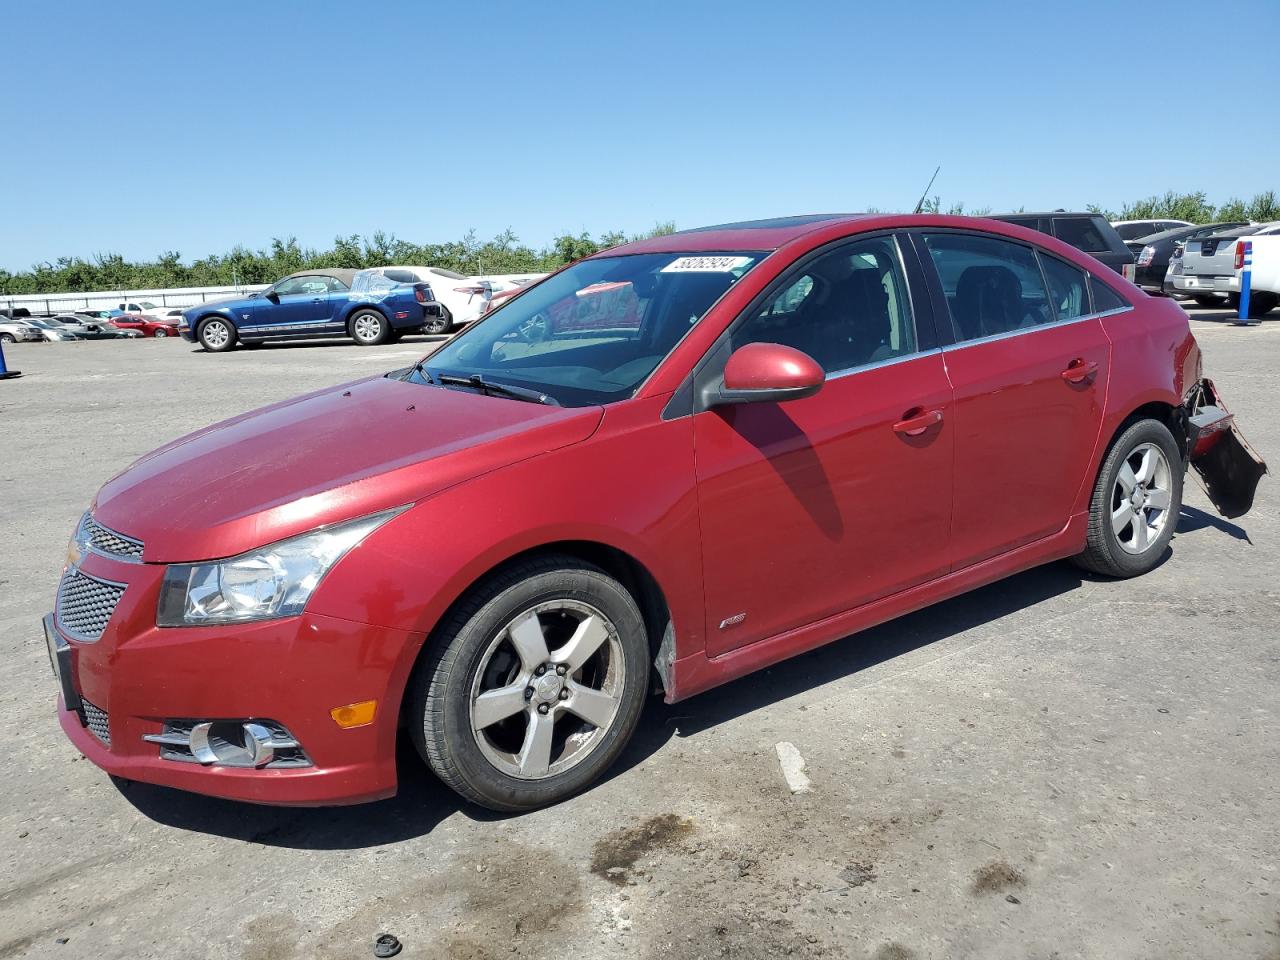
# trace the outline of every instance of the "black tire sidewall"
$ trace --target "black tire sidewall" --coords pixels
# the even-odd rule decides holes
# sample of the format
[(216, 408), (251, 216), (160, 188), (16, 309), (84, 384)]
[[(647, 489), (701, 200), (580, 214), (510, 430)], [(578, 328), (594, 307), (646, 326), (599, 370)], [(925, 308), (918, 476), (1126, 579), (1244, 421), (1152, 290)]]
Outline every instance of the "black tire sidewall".
[[(1182, 501), (1185, 470), (1182, 455), (1168, 429), (1157, 420), (1143, 419), (1132, 424), (1117, 439), (1108, 453), (1095, 491), (1091, 508), (1100, 526), (1106, 562), (1117, 576), (1129, 577), (1141, 575), (1153, 569), (1160, 561), (1176, 529)], [(1167, 458), (1171, 475), (1170, 508), (1164, 527), (1149, 547), (1142, 554), (1131, 554), (1121, 547), (1110, 520), (1112, 494), (1119, 471), (1135, 448), (1144, 443), (1153, 443), (1159, 446)]]
[[(592, 565), (567, 560), (563, 566), (544, 567), (512, 583), (492, 584), (481, 606), (449, 635), (437, 639), (445, 648), (432, 673), (419, 679), (420, 695), (415, 698), (415, 714), (409, 719), (424, 740), (434, 740), (437, 751), (443, 752), (474, 800), (494, 809), (510, 811), (527, 810), (563, 800), (588, 787), (610, 767), (632, 736), (643, 706), (649, 678), (648, 645), (643, 618), (633, 598), (620, 583)], [(596, 607), (613, 622), (621, 641), (626, 671), (621, 703), (616, 719), (592, 754), (565, 772), (540, 781), (524, 781), (499, 771), (485, 758), (470, 729), (470, 696), (472, 683), (482, 657), (493, 637), (520, 611), (540, 602), (561, 599), (578, 600)]]

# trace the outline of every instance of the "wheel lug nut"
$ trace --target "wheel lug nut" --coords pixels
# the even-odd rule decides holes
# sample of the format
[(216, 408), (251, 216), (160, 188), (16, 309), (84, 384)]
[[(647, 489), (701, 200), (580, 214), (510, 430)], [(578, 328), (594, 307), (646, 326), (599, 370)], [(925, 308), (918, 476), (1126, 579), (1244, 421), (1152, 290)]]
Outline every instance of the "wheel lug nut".
[(564, 676), (567, 672), (567, 666), (563, 664), (556, 666), (556, 673), (560, 676)]
[(539, 714), (547, 714), (550, 708), (549, 704), (543, 703), (537, 707)]
[(538, 676), (542, 676), (546, 671), (546, 665), (541, 665), (536, 668), (535, 672)]
[(564, 700), (569, 699), (570, 693), (568, 689), (562, 689), (559, 694), (559, 699)]
[(526, 700), (531, 700), (534, 694), (534, 690), (531, 686), (525, 689), (524, 693), (524, 697)]

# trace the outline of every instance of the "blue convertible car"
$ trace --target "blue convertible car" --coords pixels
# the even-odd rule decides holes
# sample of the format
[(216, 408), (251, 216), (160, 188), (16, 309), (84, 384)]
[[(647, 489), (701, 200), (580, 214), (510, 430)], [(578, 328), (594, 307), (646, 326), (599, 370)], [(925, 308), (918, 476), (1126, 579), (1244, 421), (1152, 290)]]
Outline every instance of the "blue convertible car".
[(184, 311), (179, 327), (179, 335), (213, 353), (232, 349), (238, 342), (249, 345), (271, 340), (347, 336), (360, 345), (380, 345), (412, 332), (437, 332), (442, 312), (426, 282), (402, 282), (375, 271), (336, 268), (303, 271), (283, 278), (264, 291), (239, 298), (208, 302)]

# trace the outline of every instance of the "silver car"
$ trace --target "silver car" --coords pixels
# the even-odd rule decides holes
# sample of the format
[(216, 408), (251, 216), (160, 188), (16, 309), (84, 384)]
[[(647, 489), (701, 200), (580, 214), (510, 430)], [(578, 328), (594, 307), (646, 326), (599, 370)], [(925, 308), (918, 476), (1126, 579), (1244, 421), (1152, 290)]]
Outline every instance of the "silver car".
[(39, 329), (22, 320), (13, 320), (6, 317), (0, 317), (0, 342), (6, 343), (25, 342), (38, 342), (44, 339)]
[(1280, 234), (1280, 220), (1230, 229), (1203, 238), (1189, 239), (1183, 249), (1178, 270), (1171, 269), (1169, 278), (1173, 293), (1200, 298), (1215, 296), (1226, 297), (1229, 303), (1235, 303), (1239, 294), (1239, 283), (1235, 269), (1236, 240), (1243, 237)]

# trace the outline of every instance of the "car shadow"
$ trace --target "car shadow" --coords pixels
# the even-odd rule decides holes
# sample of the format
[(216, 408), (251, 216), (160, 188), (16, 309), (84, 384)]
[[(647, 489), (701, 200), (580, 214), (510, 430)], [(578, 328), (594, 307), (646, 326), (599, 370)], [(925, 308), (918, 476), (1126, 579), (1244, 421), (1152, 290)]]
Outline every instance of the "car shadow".
[(1236, 524), (1217, 516), (1183, 504), (1176, 529), (1176, 534), (1185, 534), (1208, 528), (1212, 528), (1228, 535), (1235, 539), (1253, 544), (1246, 530)]
[[(972, 628), (1077, 589), (1095, 578), (1063, 562), (1039, 567), (828, 644), (680, 703), (667, 704), (655, 695), (647, 703), (634, 738), (601, 782), (621, 777), (653, 756), (674, 736), (688, 738), (743, 715), (857, 673)], [(359, 849), (393, 843), (429, 834), (439, 823), (458, 812), (474, 821), (488, 822), (509, 816), (468, 804), (431, 774), (408, 740), (401, 735), (397, 757), (399, 788), (395, 798), (351, 807), (297, 808), (259, 806), (135, 782), (115, 781), (123, 797), (147, 818), (170, 827), (271, 846), (314, 850)]]

